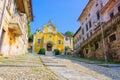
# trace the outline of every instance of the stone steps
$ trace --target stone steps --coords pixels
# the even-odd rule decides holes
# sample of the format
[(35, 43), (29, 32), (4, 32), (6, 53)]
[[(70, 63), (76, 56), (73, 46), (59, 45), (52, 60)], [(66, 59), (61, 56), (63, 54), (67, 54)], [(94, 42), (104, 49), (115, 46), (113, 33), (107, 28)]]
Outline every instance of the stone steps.
[(54, 56), (54, 55), (52, 51), (47, 51), (45, 55), (48, 56)]

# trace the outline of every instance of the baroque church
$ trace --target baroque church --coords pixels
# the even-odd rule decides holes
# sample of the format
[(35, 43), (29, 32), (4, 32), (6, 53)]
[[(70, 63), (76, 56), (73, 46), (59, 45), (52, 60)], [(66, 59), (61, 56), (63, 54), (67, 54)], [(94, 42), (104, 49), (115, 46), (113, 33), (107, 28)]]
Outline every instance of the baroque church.
[(49, 21), (48, 24), (44, 25), (44, 29), (42, 30), (39, 29), (41, 28), (38, 28), (36, 33), (34, 35), (33, 47), (33, 51), (36, 53), (40, 51), (39, 50), (42, 48), (45, 48), (47, 53), (55, 51), (53, 50), (55, 49), (59, 49), (61, 53), (64, 53), (64, 45), (65, 47), (64, 42), (64, 35), (59, 32), (57, 32), (57, 27), (51, 22), (53, 21)]

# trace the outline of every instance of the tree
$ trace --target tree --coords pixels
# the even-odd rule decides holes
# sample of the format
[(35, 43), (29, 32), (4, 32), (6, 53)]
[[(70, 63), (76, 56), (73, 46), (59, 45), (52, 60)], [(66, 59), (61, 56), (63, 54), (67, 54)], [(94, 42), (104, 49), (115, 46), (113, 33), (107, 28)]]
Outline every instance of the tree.
[(29, 39), (29, 42), (33, 42), (33, 34), (30, 34), (28, 41)]
[(33, 34), (31, 34), (31, 26), (32, 25), (28, 24), (28, 41), (31, 42), (33, 41)]
[(71, 54), (71, 50), (69, 46), (65, 46), (65, 55)]
[(69, 37), (73, 37), (74, 34), (72, 33), (74, 32), (68, 31), (64, 33), (66, 34), (65, 35)]
[(73, 37), (74, 33), (70, 31), (66, 31), (68, 32), (65, 32), (65, 36), (68, 37), (69, 37), (70, 41), (70, 44), (73, 43), (74, 39), (73, 41)]
[(29, 23), (28, 25), (28, 37), (30, 37), (31, 33), (31, 27)]
[(46, 51), (46, 49), (45, 48), (41, 48), (38, 53), (38, 54), (45, 55)]
[(66, 51), (71, 48), (69, 46), (65, 46), (65, 49)]
[(60, 55), (60, 53), (59, 49), (54, 49), (55, 56), (56, 55)]

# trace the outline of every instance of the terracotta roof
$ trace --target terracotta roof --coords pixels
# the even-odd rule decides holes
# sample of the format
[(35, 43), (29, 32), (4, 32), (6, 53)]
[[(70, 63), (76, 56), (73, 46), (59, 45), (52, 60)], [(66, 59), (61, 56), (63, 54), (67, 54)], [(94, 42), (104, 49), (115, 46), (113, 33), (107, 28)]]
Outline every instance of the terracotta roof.
[(30, 10), (31, 14), (31, 19), (32, 17), (31, 21), (33, 21), (33, 11), (32, 4), (32, 0), (30, 0), (31, 12)]

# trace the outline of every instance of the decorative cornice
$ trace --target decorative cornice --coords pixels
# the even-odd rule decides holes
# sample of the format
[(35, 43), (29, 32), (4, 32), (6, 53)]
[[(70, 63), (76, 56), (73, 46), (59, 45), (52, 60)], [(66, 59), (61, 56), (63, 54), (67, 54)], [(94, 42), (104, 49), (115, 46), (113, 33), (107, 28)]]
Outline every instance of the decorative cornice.
[(79, 15), (78, 21), (81, 21), (86, 18), (87, 15), (89, 14), (90, 10), (95, 2), (97, 0), (89, 0), (88, 4), (86, 6), (83, 10), (83, 11), (80, 16)]

